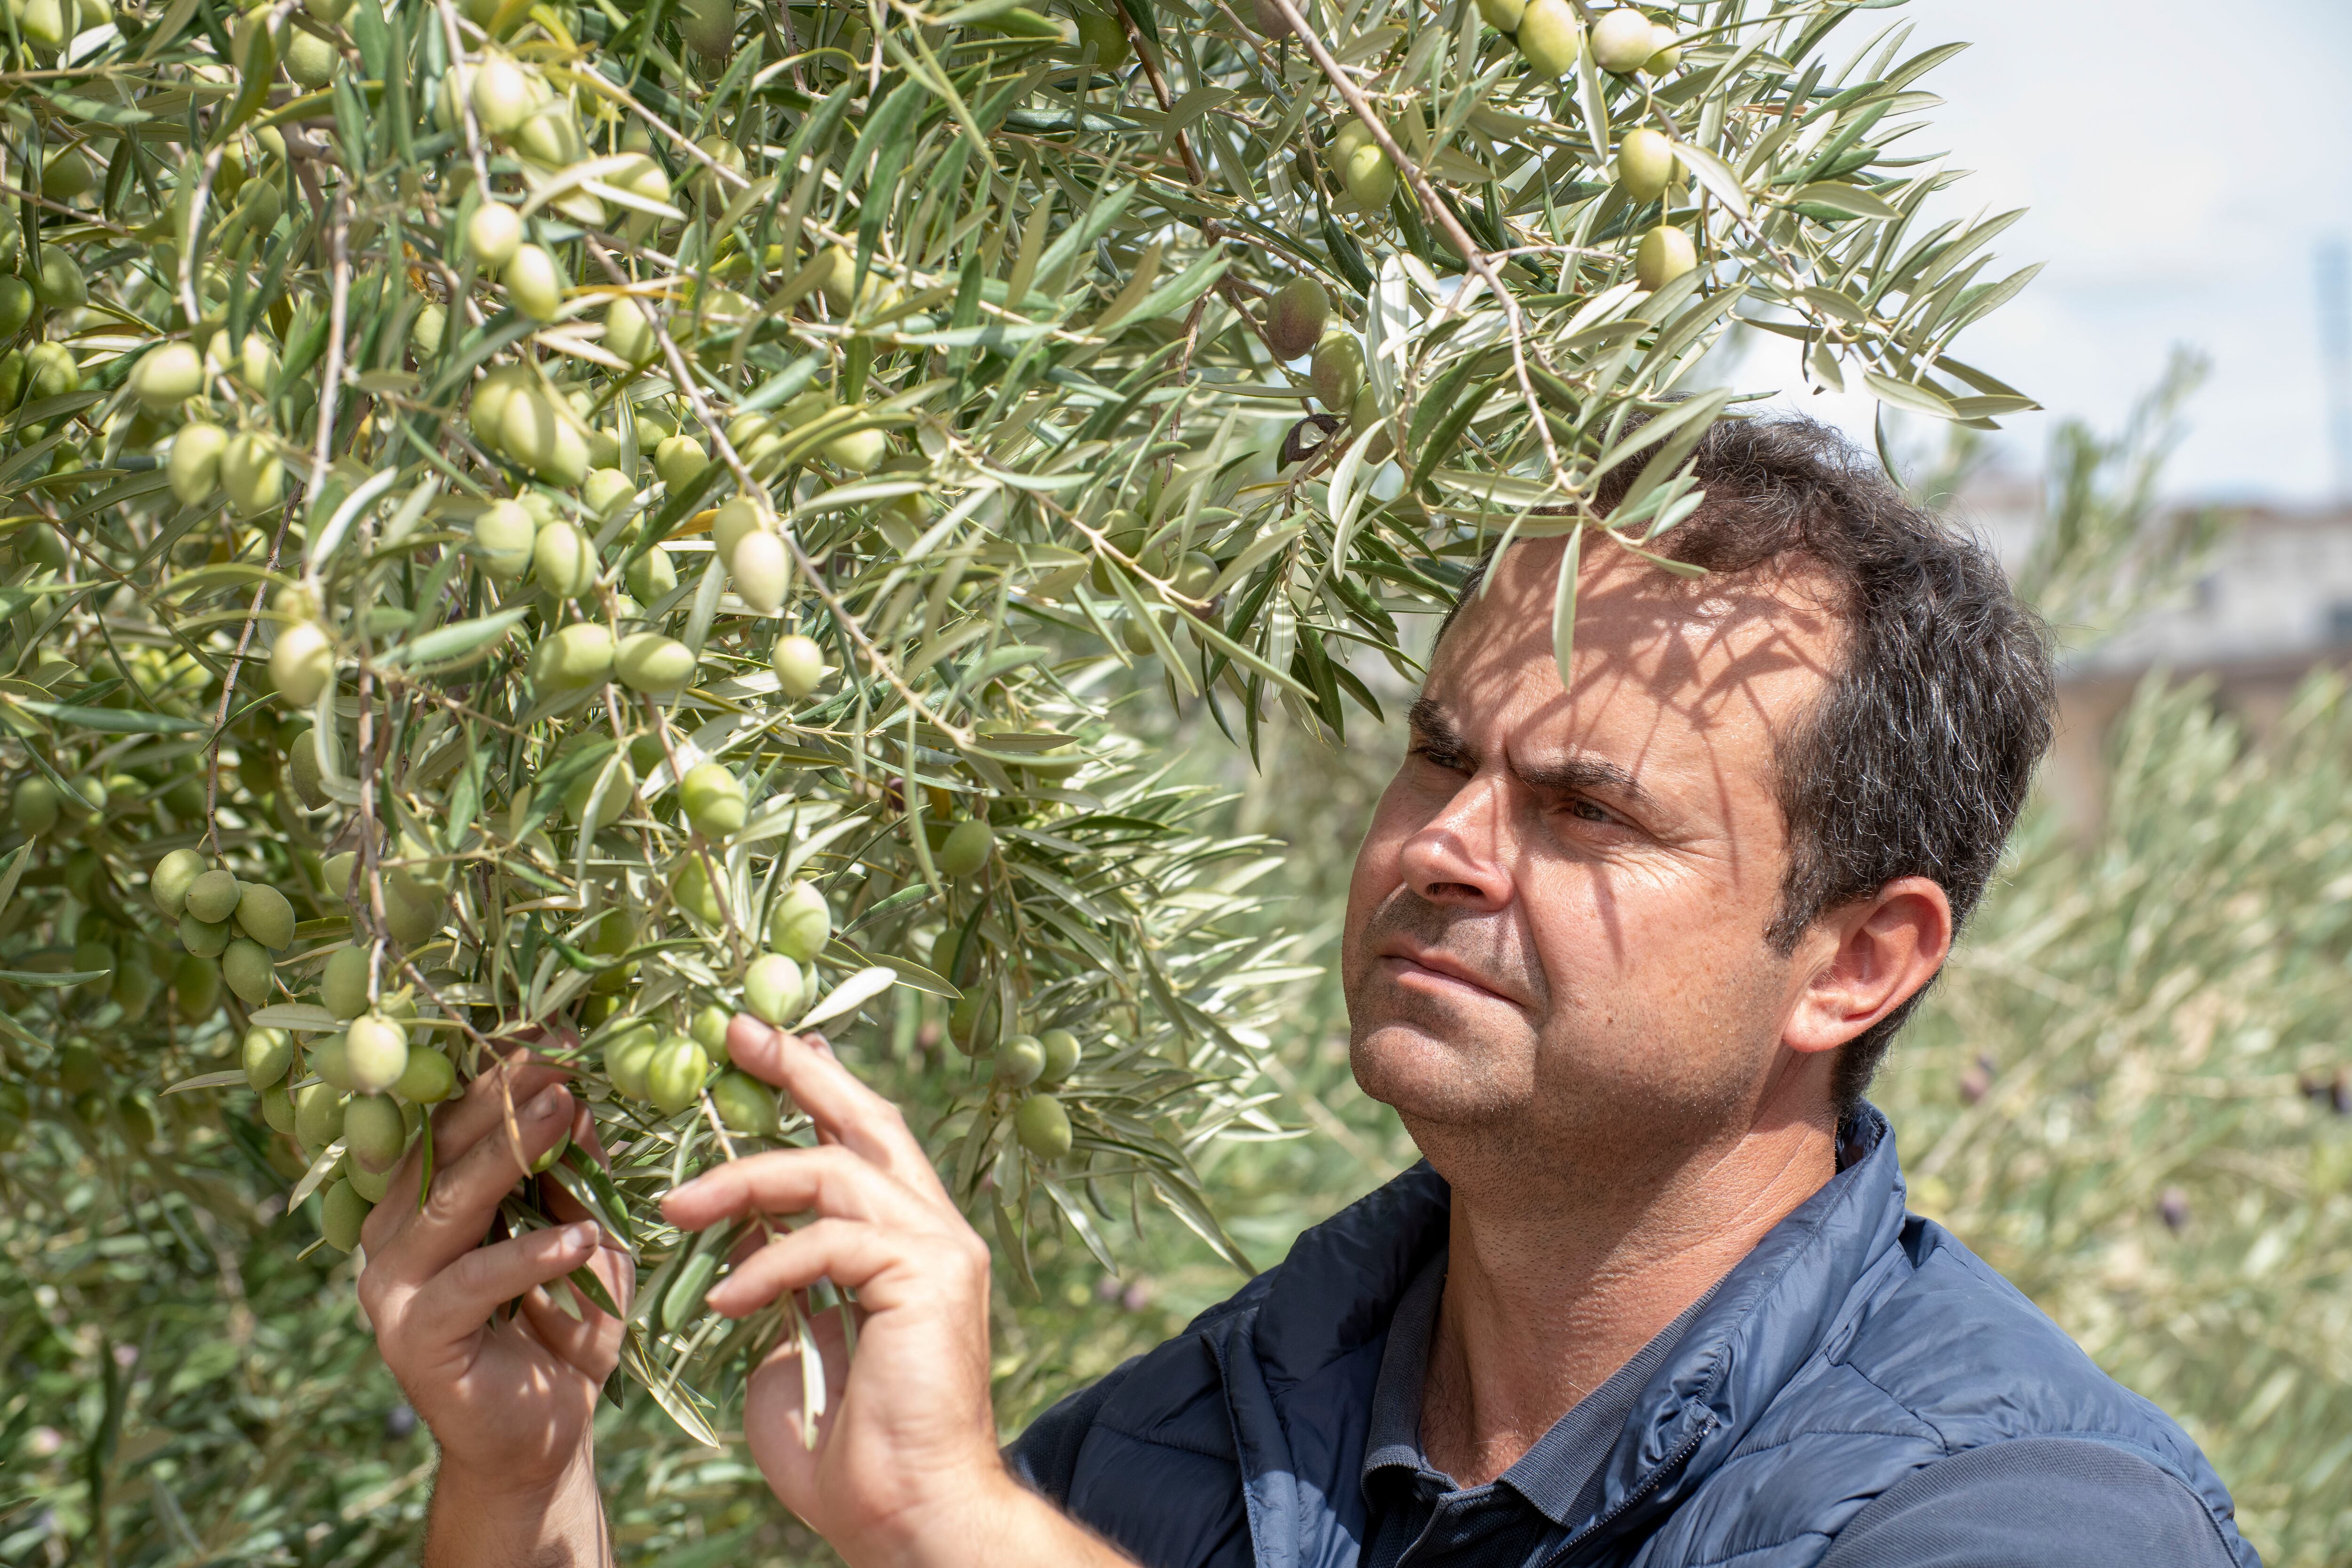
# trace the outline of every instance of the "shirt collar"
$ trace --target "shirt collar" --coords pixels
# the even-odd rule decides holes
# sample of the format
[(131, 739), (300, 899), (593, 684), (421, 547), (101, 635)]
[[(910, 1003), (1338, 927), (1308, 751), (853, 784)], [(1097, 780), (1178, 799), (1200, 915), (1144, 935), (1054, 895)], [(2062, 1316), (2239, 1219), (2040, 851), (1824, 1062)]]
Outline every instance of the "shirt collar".
[[(1601, 1468), (1645, 1387), (1714, 1292), (1712, 1287), (1605, 1382), (1560, 1417), (1496, 1483), (1509, 1488), (1554, 1523), (1565, 1527), (1580, 1521), (1591, 1511), (1589, 1497), (1601, 1484)], [(1360, 1481), (1369, 1501), (1382, 1472), (1439, 1475), (1427, 1459), (1421, 1442), (1422, 1405), (1448, 1259), (1442, 1249), (1416, 1275), (1396, 1305), (1375, 1384)]]

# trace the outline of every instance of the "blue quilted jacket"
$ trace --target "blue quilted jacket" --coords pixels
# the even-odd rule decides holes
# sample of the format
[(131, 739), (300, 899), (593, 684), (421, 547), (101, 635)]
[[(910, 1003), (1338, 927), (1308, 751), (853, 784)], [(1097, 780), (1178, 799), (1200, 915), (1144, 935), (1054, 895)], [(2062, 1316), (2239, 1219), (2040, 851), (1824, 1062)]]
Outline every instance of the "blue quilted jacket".
[[(1841, 1172), (1765, 1237), (1706, 1302), (1648, 1384), (1605, 1462), (1601, 1500), (1552, 1563), (1811, 1568), (1871, 1500), (1927, 1465), (1995, 1444), (2052, 1437), (2106, 1447), (2150, 1462), (2194, 1491), (2239, 1568), (2260, 1566), (2234, 1527), (2230, 1496), (2193, 1442), (2158, 1408), (2107, 1378), (2044, 1314), (1936, 1224), (1906, 1214), (1893, 1137), (1880, 1113), (1866, 1108), (1847, 1131)], [(1286, 1259), (1168, 1342), (1045, 1413), (1009, 1452), (1016, 1472), (1150, 1568), (1354, 1568), (1367, 1521), (1360, 1476), (1371, 1398), (1394, 1301), (1445, 1238), (1448, 1187), (1423, 1164), (1301, 1237)]]

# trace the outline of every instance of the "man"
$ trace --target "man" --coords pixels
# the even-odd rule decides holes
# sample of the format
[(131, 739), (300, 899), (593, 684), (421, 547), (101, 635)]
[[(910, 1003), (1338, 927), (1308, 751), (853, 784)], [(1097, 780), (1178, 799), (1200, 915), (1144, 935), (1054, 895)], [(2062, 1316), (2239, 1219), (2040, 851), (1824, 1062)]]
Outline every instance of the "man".
[[(1710, 435), (1698, 458), (1708, 502), (1661, 546), (1708, 575), (1680, 578), (1598, 539), (1582, 550), (1570, 681), (1563, 687), (1549, 630), (1562, 542), (1523, 542), (1494, 559), (1440, 634), (1403, 763), (1359, 852), (1342, 954), (1358, 1081), (1398, 1111), (1428, 1161), (1306, 1236), (1285, 1261), (1167, 1343), (1050, 1411), (1000, 1460), (988, 1403), (987, 1256), (896, 1114), (824, 1050), (738, 1017), (729, 1043), (738, 1064), (788, 1089), (830, 1142), (723, 1166), (670, 1195), (668, 1215), (697, 1229), (754, 1210), (819, 1217), (741, 1260), (709, 1300), (735, 1315), (825, 1277), (855, 1289), (864, 1313), (854, 1361), (827, 1321), (828, 1409), (813, 1449), (799, 1442), (800, 1369), (781, 1352), (753, 1379), (745, 1437), (779, 1496), (858, 1564), (1443, 1565), (2254, 1565), (2221, 1484), (2176, 1426), (2106, 1378), (2043, 1316), (1935, 1225), (1905, 1215), (1892, 1134), (1861, 1091), (1988, 879), (2049, 736), (2052, 679), (2042, 633), (1981, 550), (1912, 510), (1867, 463), (1810, 423), (1732, 421)], [(589, 1258), (626, 1288), (590, 1226), (476, 1246), (514, 1169), (495, 1097), (482, 1088), (446, 1113), (432, 1203), (377, 1207), (362, 1290), (389, 1363), (445, 1447), (426, 1560), (435, 1566), (603, 1560), (587, 1419), (615, 1352), (614, 1324), (556, 1311), (542, 1288)], [(518, 1067), (525, 1153), (588, 1129), (546, 1067)], [(491, 1307), (521, 1294), (524, 1316), (490, 1331)]]

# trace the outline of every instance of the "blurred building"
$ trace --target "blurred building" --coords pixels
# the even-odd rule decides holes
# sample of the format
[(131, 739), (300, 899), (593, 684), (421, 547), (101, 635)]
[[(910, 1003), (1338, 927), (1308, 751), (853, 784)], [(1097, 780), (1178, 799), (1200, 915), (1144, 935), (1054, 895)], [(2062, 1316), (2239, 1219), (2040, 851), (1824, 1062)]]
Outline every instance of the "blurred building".
[[(2302, 508), (2260, 505), (2229, 509), (2237, 521), (2197, 575), (2118, 634), (2064, 661), (2062, 670), (2062, 731), (2050, 767), (2050, 784), (2071, 815), (2088, 826), (2094, 816), (2105, 734), (2149, 670), (2160, 667), (2180, 679), (2210, 679), (2219, 704), (2259, 735), (2283, 714), (2303, 679), (2318, 664), (2352, 668), (2352, 505), (2339, 503)], [(2042, 495), (2032, 481), (1996, 473), (1972, 480), (1952, 507), (1953, 515), (1989, 536), (2007, 563), (2021, 561), (2040, 521)]]

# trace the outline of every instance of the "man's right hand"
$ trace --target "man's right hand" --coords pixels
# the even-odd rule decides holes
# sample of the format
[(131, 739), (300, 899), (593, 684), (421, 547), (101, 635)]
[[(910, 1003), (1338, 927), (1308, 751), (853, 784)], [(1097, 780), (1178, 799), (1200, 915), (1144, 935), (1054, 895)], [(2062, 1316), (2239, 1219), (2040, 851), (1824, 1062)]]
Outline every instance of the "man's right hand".
[[(385, 1361), (443, 1452), (425, 1556), (431, 1568), (529, 1561), (587, 1565), (609, 1561), (593, 1479), (591, 1426), (600, 1388), (617, 1363), (623, 1324), (589, 1304), (562, 1277), (588, 1262), (624, 1311), (634, 1295), (634, 1271), (627, 1255), (604, 1240), (584, 1212), (550, 1184), (547, 1198), (563, 1226), (481, 1245), (500, 1201), (522, 1174), (506, 1122), (510, 1109), (522, 1155), (535, 1161), (565, 1132), (597, 1154), (588, 1111), (562, 1087), (562, 1072), (520, 1051), (477, 1078), (463, 1097), (434, 1115), (435, 1178), (424, 1205), (416, 1203), (421, 1149), (412, 1150), (362, 1231), (366, 1260), (359, 1291)], [(494, 1324), (499, 1307), (520, 1300), (520, 1312)], [(556, 1304), (549, 1290), (565, 1291), (577, 1317)]]

